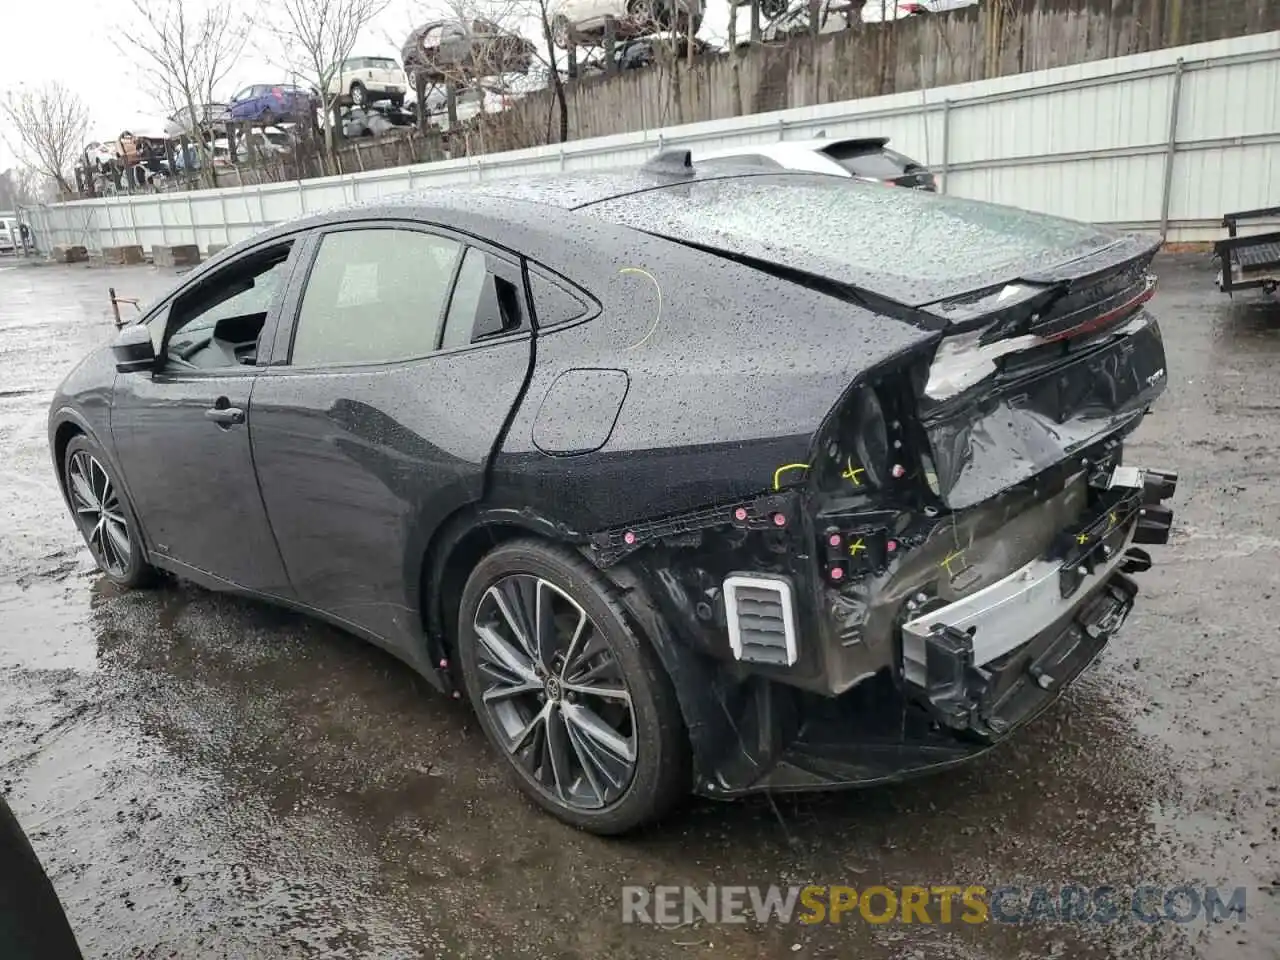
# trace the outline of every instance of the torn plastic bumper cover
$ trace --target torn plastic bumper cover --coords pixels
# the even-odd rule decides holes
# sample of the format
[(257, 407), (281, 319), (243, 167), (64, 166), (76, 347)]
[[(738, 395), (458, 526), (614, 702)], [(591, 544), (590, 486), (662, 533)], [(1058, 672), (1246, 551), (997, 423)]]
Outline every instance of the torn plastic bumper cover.
[(974, 594), (911, 619), (902, 628), (902, 676), (907, 696), (925, 707), (940, 724), (992, 741), (1036, 712), (1041, 690), (1050, 694), (1063, 688), (1098, 654), (1129, 614), (1138, 588), (1126, 575), (1150, 569), (1151, 558), (1133, 543), (1166, 543), (1173, 514), (1158, 501), (1174, 493), (1176, 476), (1121, 467), (1114, 471), (1126, 486), (1111, 489), (1093, 516), (1065, 537), (1066, 543), (1053, 558), (1038, 559)]
[[(647, 623), (685, 704), (695, 703), (690, 732), (697, 758), (697, 792), (718, 798), (763, 791), (832, 789), (900, 780), (973, 758), (1026, 723), (1055, 700), (1100, 653), (1131, 612), (1137, 590), (1129, 575), (1149, 569), (1152, 560), (1138, 545), (1165, 543), (1173, 516), (1161, 502), (1175, 493), (1176, 475), (1109, 464), (1089, 479), (1090, 505), (1073, 524), (1059, 531), (1050, 549), (1003, 578), (949, 603), (938, 597), (916, 607), (901, 624), (898, 669), (881, 671), (835, 697), (778, 681), (776, 672), (746, 662), (735, 649), (736, 667), (697, 652), (670, 636), (662, 621)], [(789, 591), (775, 591), (767, 576), (737, 584), (738, 602), (749, 601), (755, 620), (738, 641), (743, 649), (767, 640), (772, 621), (787, 617)], [(681, 618), (670, 605), (675, 594), (658, 591), (652, 596), (670, 624)], [(815, 635), (798, 636), (801, 647), (814, 647)], [(788, 655), (774, 668), (787, 670)], [(653, 609), (648, 599), (636, 608)], [(761, 510), (761, 528), (770, 514)]]

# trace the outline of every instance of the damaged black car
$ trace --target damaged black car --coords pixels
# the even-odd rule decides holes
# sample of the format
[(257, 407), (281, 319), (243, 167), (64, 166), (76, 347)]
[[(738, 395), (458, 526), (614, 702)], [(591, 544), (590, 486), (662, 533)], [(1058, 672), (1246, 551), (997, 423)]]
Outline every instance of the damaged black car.
[(100, 568), (116, 584), (138, 587), (160, 571), (311, 613), (392, 651), (446, 693), (466, 698), (521, 790), (557, 817), (593, 832), (622, 833), (661, 816), (691, 792), (711, 797), (871, 785), (943, 768), (979, 754), (1043, 710), (1096, 658), (1130, 613), (1149, 545), (1167, 542), (1176, 475), (1126, 462), (1123, 445), (1167, 384), (1160, 327), (1148, 309), (1157, 241), (1000, 206), (798, 172), (697, 170), (685, 154), (665, 154), (643, 168), (482, 183), (380, 200), (280, 224), (201, 265), (69, 375), (52, 402), (48, 436), (64, 497)]

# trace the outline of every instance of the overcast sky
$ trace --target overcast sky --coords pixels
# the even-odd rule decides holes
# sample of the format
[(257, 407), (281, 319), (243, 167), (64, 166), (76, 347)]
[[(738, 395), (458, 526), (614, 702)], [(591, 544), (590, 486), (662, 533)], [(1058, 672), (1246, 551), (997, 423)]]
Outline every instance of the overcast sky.
[[(129, 3), (124, 0), (64, 0), (49, 5), (29, 0), (0, 0), (4, 8), (0, 18), (6, 42), (0, 55), (0, 93), (24, 83), (36, 85), (56, 78), (76, 91), (88, 107), (90, 119), (87, 141), (114, 139), (123, 130), (157, 125), (166, 112), (156, 101), (157, 86), (148, 82), (146, 60), (121, 53), (112, 37), (125, 45), (131, 30)], [(352, 54), (399, 56), (401, 44), (412, 26), (441, 17), (442, 3), (429, 0), (391, 0), (385, 12), (365, 30)], [(244, 85), (257, 82), (277, 82), (289, 79), (262, 51), (270, 48), (270, 37), (258, 31), (230, 72), (218, 95), (224, 99)], [(728, 16), (728, 0), (710, 0), (700, 37), (723, 42)], [(14, 164), (15, 157), (0, 139), (0, 171)], [(481, 10), (489, 3), (498, 8), (505, 0), (466, 0)], [(249, 10), (254, 0), (225, 0), (238, 9)], [(183, 0), (190, 12), (201, 10), (201, 0)]]

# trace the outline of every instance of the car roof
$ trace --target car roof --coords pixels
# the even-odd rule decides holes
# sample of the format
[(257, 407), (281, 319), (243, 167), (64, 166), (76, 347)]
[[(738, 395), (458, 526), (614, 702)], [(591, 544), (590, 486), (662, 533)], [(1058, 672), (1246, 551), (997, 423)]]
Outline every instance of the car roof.
[(679, 175), (646, 165), (641, 167), (606, 169), (596, 172), (539, 174), (466, 184), (454, 184), (389, 195), (333, 208), (276, 225), (275, 231), (295, 230), (316, 223), (327, 223), (364, 215), (377, 209), (414, 217), (443, 209), (465, 208), (480, 199), (521, 202), (553, 207), (570, 211), (596, 203), (641, 192), (673, 187), (684, 183), (765, 175), (813, 176), (803, 171), (737, 171), (711, 170), (699, 173), (695, 165), (688, 174)]
[[(563, 237), (602, 229), (604, 222), (578, 216), (578, 209), (608, 200), (692, 183), (767, 175), (813, 177), (813, 173), (770, 170), (709, 170), (703, 173), (694, 168), (681, 175), (648, 164), (643, 166), (576, 173), (552, 173), (461, 184), (451, 184), (377, 197), (312, 212), (281, 222), (236, 244), (196, 268), (197, 273), (239, 251), (307, 230), (353, 221), (386, 218), (434, 223), (506, 244), (554, 269), (565, 247)], [(607, 230), (622, 244), (635, 244), (635, 229), (618, 225)], [(520, 238), (532, 246), (522, 248)]]

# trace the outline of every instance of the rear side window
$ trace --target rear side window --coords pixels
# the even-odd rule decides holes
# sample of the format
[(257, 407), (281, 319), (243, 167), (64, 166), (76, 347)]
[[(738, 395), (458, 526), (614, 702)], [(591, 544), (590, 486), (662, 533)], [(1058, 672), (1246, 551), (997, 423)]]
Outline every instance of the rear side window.
[(532, 296), (534, 314), (539, 328), (543, 329), (578, 320), (588, 313), (588, 305), (581, 299), (554, 281), (531, 269), (528, 274), (529, 286)]
[(444, 349), (478, 342), (501, 334), (515, 332), (525, 326), (521, 293), (510, 277), (519, 277), (519, 268), (474, 248), (468, 248), (461, 265), (449, 307), (442, 344)]
[(298, 317), (291, 358), (293, 364), (342, 364), (398, 361), (419, 358), (438, 349), (442, 320), (461, 246), (454, 240), (417, 231), (385, 228), (370, 228), (329, 233), (323, 237), (304, 292)]

